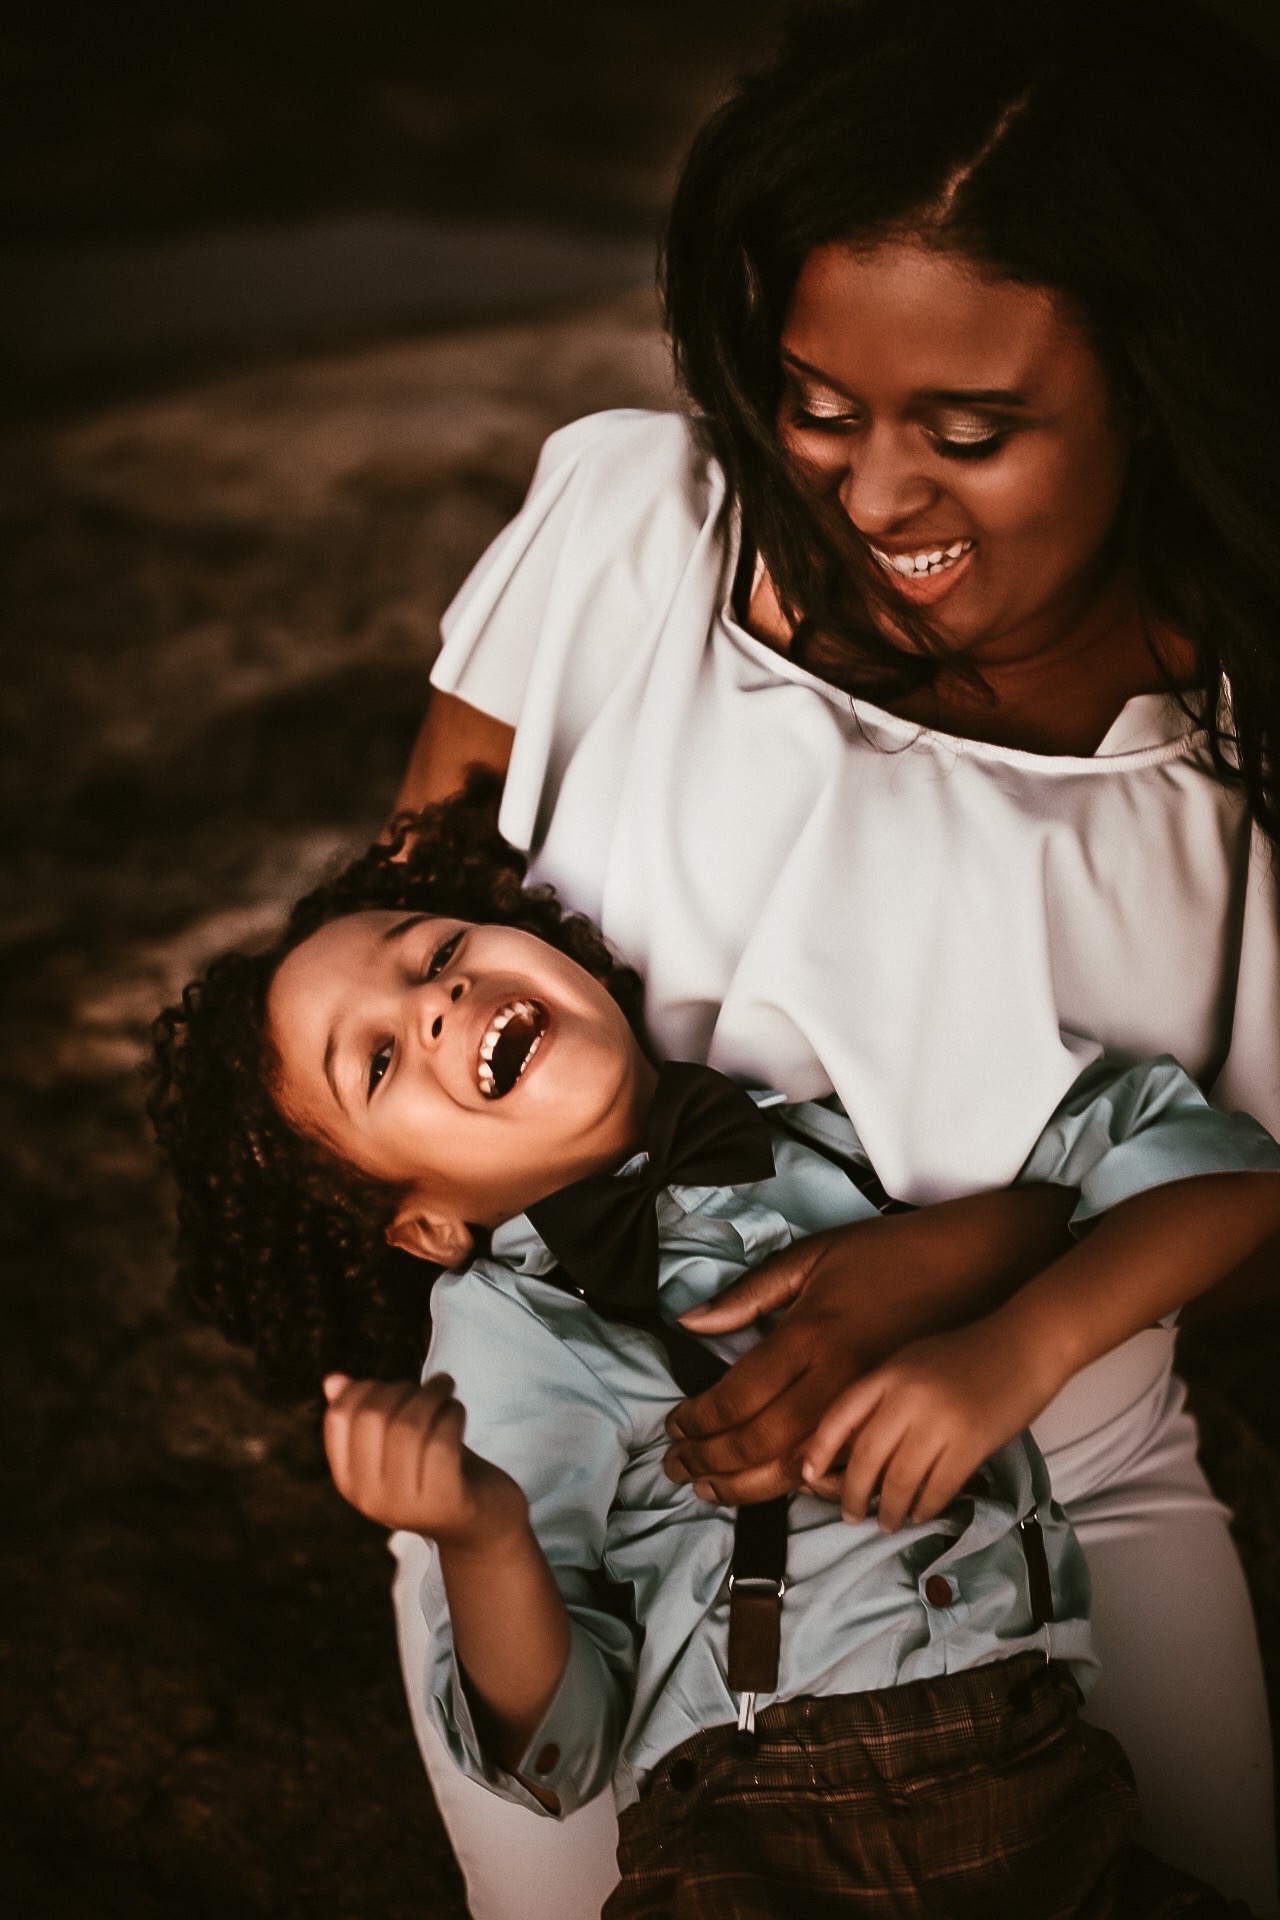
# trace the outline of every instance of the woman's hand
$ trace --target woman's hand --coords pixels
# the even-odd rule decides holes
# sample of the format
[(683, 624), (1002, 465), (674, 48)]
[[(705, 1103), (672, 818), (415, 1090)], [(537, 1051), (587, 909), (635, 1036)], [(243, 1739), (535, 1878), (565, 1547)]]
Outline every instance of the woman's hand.
[(523, 1492), (509, 1476), (464, 1446), (465, 1409), (453, 1396), (453, 1380), (438, 1373), (420, 1387), (406, 1383), (357, 1382), (335, 1373), (324, 1382), (328, 1407), (324, 1422), (324, 1443), (332, 1475), (339, 1492), (365, 1516), (387, 1527), (415, 1532), (446, 1546), (472, 1550), (493, 1544), (527, 1524), (527, 1504)]
[[(1063, 1382), (1041, 1344), (1019, 1337), (1018, 1323), (998, 1314), (954, 1332), (915, 1341), (844, 1392), (827, 1411), (803, 1452), (803, 1480), (814, 1491), (839, 1500), (846, 1520), (861, 1521), (878, 1492), (878, 1521), (885, 1531), (934, 1518), (956, 1496), (984, 1461), (1030, 1424)], [(843, 1472), (830, 1476), (828, 1469), (847, 1450)]]
[(986, 1194), (863, 1222), (804, 1241), (755, 1270), (709, 1305), (683, 1316), (683, 1325), (700, 1334), (722, 1334), (784, 1309), (782, 1321), (710, 1391), (674, 1410), (667, 1424), (673, 1440), (666, 1471), (676, 1481), (691, 1481), (705, 1498), (732, 1504), (765, 1500), (800, 1484), (801, 1449), (824, 1415), (852, 1383), (913, 1339), (972, 1320), (999, 1303), (1070, 1244), (1066, 1226), (1076, 1198), (1069, 1189), (1032, 1187)]

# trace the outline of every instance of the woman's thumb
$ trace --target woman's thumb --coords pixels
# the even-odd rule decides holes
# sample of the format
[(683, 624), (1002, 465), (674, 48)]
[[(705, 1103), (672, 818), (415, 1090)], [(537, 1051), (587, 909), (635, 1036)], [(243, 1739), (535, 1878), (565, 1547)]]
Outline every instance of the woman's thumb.
[(695, 1331), (717, 1334), (736, 1330), (750, 1325), (758, 1319), (787, 1306), (803, 1286), (805, 1268), (791, 1249), (731, 1285), (712, 1300), (679, 1316), (681, 1324)]

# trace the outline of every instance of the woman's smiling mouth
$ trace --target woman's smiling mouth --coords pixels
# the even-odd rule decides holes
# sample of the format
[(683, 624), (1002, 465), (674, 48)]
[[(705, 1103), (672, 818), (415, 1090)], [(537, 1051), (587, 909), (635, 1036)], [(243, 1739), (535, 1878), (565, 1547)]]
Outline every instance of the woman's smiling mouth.
[(945, 596), (968, 570), (976, 543), (973, 539), (962, 538), (948, 543), (923, 546), (917, 550), (889, 552), (868, 541), (873, 557), (890, 577), (895, 587), (916, 604), (931, 604)]
[(509, 1093), (528, 1067), (539, 1049), (549, 1024), (549, 1012), (540, 1002), (520, 998), (505, 1005), (490, 1020), (480, 1043), (476, 1072), (479, 1090), (486, 1099), (495, 1101)]

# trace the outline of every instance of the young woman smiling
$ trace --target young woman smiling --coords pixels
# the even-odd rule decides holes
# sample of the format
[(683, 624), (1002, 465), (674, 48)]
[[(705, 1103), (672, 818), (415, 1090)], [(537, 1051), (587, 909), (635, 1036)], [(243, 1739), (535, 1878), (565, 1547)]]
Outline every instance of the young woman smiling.
[[(789, 1307), (720, 1388), (680, 1412), (669, 1470), (722, 1499), (762, 1498), (795, 1478), (797, 1448), (852, 1380), (890, 1352), (926, 1395), (942, 1393), (932, 1333), (984, 1315), (1026, 1275), (1008, 1249), (1007, 1187), (1056, 1103), (1097, 1048), (1176, 1055), (1218, 1100), (1280, 1131), (1280, 929), (1271, 844), (1280, 826), (1280, 360), (1276, 355), (1280, 105), (1272, 72), (1190, 0), (869, 0), (804, 16), (771, 66), (744, 82), (698, 138), (679, 186), (665, 249), (666, 313), (691, 415), (614, 414), (576, 423), (548, 443), (524, 511), (484, 558), (448, 613), (432, 703), (405, 785), (407, 805), (449, 793), (473, 760), (506, 772), (503, 831), (646, 979), (646, 1018), (659, 1048), (804, 1097), (840, 1096), (889, 1193), (918, 1207), (770, 1266), (703, 1317), (707, 1334)], [(1275, 1912), (1270, 1743), (1253, 1619), (1223, 1512), (1201, 1476), (1167, 1328), (1148, 1326), (1122, 1277), (1085, 1324), (1041, 1327), (1026, 1363), (1067, 1381), (1035, 1423), (1055, 1484), (1089, 1554), (1104, 1678), (1088, 1709), (1133, 1756), (1152, 1846), (1265, 1913)], [(588, 1914), (611, 1877), (608, 1810), (594, 1805), (557, 1834), (517, 1832), (434, 1761), (422, 1739), (482, 1920), (542, 1913)], [(407, 1547), (399, 1613), (411, 1701), (422, 1673), (415, 1562)], [(990, 1192), (992, 1225), (960, 1242), (933, 1201)]]

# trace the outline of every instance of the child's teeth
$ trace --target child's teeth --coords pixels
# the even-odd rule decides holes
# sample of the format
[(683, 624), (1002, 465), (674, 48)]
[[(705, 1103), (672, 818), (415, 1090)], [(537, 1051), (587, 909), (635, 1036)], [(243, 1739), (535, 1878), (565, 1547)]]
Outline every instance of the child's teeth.
[[(528, 1019), (534, 1018), (535, 1010), (531, 1002), (519, 1001), (507, 1006), (494, 1016), (481, 1042), (477, 1067), (477, 1078), (480, 1089), (487, 1097), (497, 1092), (497, 1082), (490, 1063), (502, 1034), (508, 1024), (517, 1016)], [(540, 1041), (540, 1034), (535, 1039), (520, 1069), (522, 1074)]]
[(540, 1032), (533, 1039), (516, 1076), (517, 1080), (523, 1075), (540, 1046), (542, 1037)]

